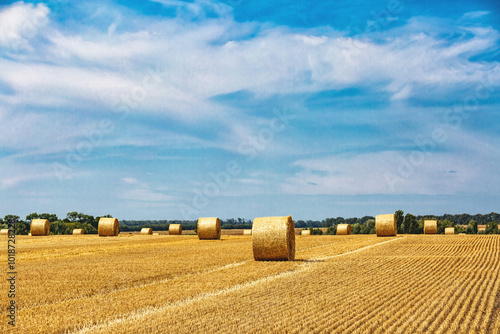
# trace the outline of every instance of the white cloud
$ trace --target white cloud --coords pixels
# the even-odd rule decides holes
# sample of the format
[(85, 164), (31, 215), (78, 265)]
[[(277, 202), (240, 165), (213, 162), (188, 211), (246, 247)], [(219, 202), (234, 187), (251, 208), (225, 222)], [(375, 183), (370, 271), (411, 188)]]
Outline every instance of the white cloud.
[(126, 185), (121, 190), (119, 197), (123, 199), (135, 201), (148, 202), (170, 202), (176, 198), (168, 195), (162, 192), (153, 190), (149, 184), (144, 182), (141, 182), (135, 178), (131, 177), (125, 177), (120, 180)]
[(0, 45), (6, 48), (15, 50), (28, 48), (30, 40), (36, 37), (40, 30), (46, 26), (48, 22), (48, 15), (50, 11), (46, 5), (42, 3), (37, 5), (27, 4), (21, 1), (4, 8), (3, 11), (0, 7)]
[(305, 159), (296, 161), (293, 165), (302, 169), (290, 177), (282, 184), (283, 191), (288, 194), (320, 194), (343, 195), (376, 194), (423, 194), (444, 195), (468, 193), (495, 194), (500, 190), (499, 185), (490, 181), (500, 178), (500, 173), (495, 166), (500, 163), (500, 150), (491, 142), (491, 138), (483, 137), (461, 130), (448, 130), (446, 135), (445, 143), (437, 144), (433, 150), (417, 148), (412, 150), (398, 152), (394, 151), (384, 151), (375, 153), (343, 154), (315, 159)]

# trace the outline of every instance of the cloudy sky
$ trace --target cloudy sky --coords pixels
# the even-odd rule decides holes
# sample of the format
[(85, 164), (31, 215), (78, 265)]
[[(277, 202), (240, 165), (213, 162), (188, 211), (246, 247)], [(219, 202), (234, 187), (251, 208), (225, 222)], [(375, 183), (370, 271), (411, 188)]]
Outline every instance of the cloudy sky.
[(51, 212), (65, 218), (67, 212), (76, 211), (94, 215), (111, 214), (121, 219), (194, 219), (205, 216), (252, 218), (271, 215), (291, 215), (296, 219), (317, 219), (384, 214), (400, 209), (416, 214), (487, 213), (500, 210), (500, 6), (497, 1), (399, 1), (221, 0), (83, 1), (54, 0), (50, 1), (0, 1), (0, 215)]

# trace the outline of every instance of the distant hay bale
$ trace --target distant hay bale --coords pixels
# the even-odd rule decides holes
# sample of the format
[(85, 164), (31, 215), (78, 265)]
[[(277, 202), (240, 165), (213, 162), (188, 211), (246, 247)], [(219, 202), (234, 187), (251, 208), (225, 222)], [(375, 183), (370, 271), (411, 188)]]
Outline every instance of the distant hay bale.
[(437, 220), (424, 220), (424, 234), (437, 234)]
[(153, 235), (161, 235), (158, 233), (153, 233)]
[(50, 229), (50, 224), (48, 220), (46, 219), (32, 219), (31, 224), (30, 231), (32, 236), (45, 236), (49, 235)]
[(397, 224), (395, 214), (386, 214), (382, 215), (377, 215), (376, 218), (376, 233), (377, 237), (380, 236), (396, 236), (397, 234)]
[(152, 228), (142, 228), (140, 233), (142, 234), (151, 235), (153, 234), (153, 232)]
[(84, 230), (82, 229), (74, 229), (72, 233), (74, 235), (82, 235), (84, 234)]
[(350, 235), (351, 233), (351, 225), (349, 224), (339, 224), (337, 227), (337, 235)]
[(447, 227), (449, 228), (445, 228), (445, 235), (454, 235), (455, 233), (455, 228), (453, 227)]
[(221, 233), (221, 227), (219, 218), (215, 217), (206, 217), (204, 218), (199, 218), (197, 225), (197, 230), (198, 238), (201, 240), (220, 239)]
[(308, 229), (305, 229), (301, 230), (301, 235), (311, 235), (311, 231)]
[(9, 229), (1, 229), (0, 231), (0, 235), (6, 235), (10, 236), (11, 234), (11, 230)]
[(104, 218), (100, 218), (98, 225), (98, 235), (101, 236), (117, 236), (119, 233), (119, 223), (117, 218), (108, 218), (102, 217)]
[[(180, 224), (170, 224), (169, 227), (169, 235), (182, 235), (182, 225)], [(219, 224), (220, 226), (220, 223)]]
[(293, 221), (291, 216), (285, 217), (267, 217), (255, 218), (253, 222), (252, 233), (252, 243), (254, 258), (256, 261), (262, 260), (266, 261), (273, 260), (294, 260), (295, 254), (295, 230)]
[(252, 230), (250, 229), (246, 229), (243, 231), (243, 235), (252, 235)]

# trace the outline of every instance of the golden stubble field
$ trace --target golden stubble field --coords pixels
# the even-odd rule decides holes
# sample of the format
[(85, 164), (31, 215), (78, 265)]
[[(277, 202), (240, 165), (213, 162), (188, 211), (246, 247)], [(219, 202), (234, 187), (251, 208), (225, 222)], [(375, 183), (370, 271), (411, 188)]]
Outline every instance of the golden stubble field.
[[(17, 333), (239, 333), (500, 333), (500, 236), (461, 236), (427, 235), (378, 238), (372, 235), (330, 236), (296, 236), (296, 260), (291, 262), (255, 262), (252, 256), (251, 236), (223, 236), (221, 241), (199, 241), (196, 236), (167, 236), (123, 235), (108, 238), (87, 235), (81, 236), (17, 237)], [(1, 323), (0, 332), (11, 331), (5, 319)], [(0, 291), (8, 291), (6, 280), (1, 280)], [(2, 293), (2, 306), (7, 304), (7, 293)], [(6, 259), (6, 247), (2, 247), (1, 256)]]

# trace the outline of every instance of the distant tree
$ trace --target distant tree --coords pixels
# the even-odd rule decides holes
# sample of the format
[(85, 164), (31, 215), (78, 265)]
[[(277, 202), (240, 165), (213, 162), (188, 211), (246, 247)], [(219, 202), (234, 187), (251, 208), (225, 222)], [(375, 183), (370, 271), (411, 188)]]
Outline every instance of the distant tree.
[(326, 233), (328, 235), (336, 235), (337, 229), (337, 225), (333, 225), (333, 226), (328, 227)]
[(323, 231), (321, 229), (317, 228), (310, 227), (309, 229), (311, 233), (311, 235), (323, 235)]
[(447, 219), (443, 220), (438, 220), (437, 223), (437, 233), (440, 234), (444, 234), (445, 228), (450, 227), (455, 227), (455, 224), (449, 220)]
[(351, 233), (354, 234), (360, 234), (361, 230), (361, 225), (357, 223), (356, 224), (352, 224), (351, 227)]
[(478, 230), (477, 223), (475, 220), (470, 220), (468, 224), (467, 231), (468, 234), (477, 234)]
[(499, 234), (498, 223), (494, 221), (487, 223), (485, 234)]
[(376, 232), (375, 223), (375, 219), (369, 219), (371, 220), (367, 220), (364, 226), (364, 234), (375, 234)]
[(403, 232), (404, 212), (401, 210), (397, 210), (395, 213), (396, 220), (397, 224), (397, 233), (403, 233)]
[(332, 227), (335, 223), (335, 219), (333, 218), (326, 218), (323, 222), (323, 227)]
[(404, 219), (403, 226), (403, 233), (408, 234), (418, 234), (419, 232), (419, 223), (415, 216), (409, 213), (407, 213)]
[(72, 230), (63, 222), (58, 220), (54, 222), (51, 222), (50, 227), (50, 232), (55, 235), (71, 234), (72, 232)]

